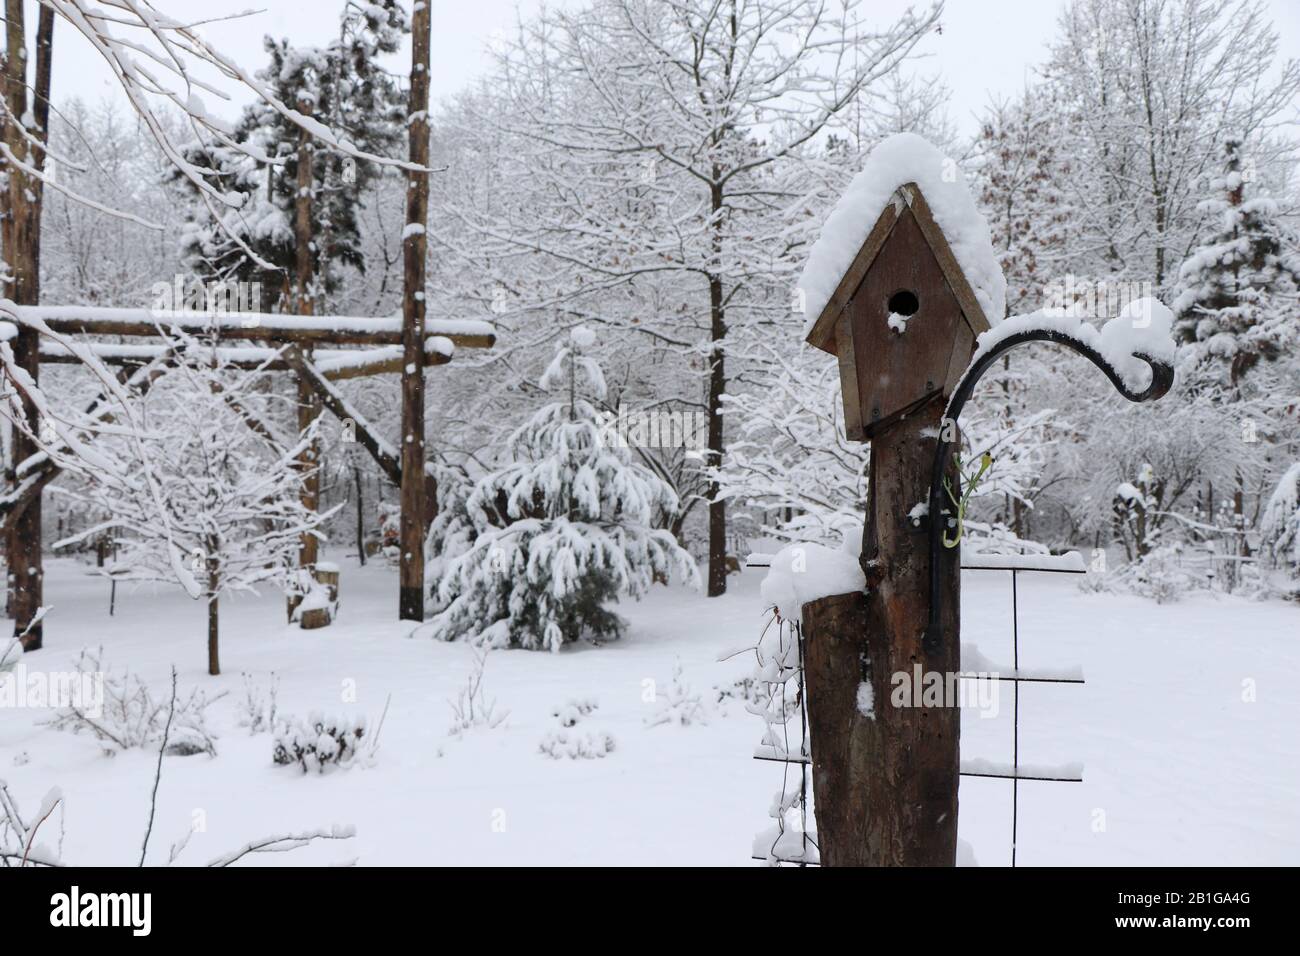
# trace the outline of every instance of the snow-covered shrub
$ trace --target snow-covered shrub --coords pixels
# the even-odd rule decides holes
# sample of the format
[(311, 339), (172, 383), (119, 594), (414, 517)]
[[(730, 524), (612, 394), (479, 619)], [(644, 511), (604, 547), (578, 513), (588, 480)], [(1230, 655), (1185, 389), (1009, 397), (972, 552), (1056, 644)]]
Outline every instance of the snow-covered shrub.
[(591, 714), (597, 707), (597, 702), (591, 698), (584, 698), (580, 699), (572, 699), (561, 706), (553, 709), (552, 714), (558, 721), (561, 727), (567, 728), (575, 726), (582, 718)]
[(1194, 584), (1193, 576), (1181, 566), (1182, 548), (1177, 544), (1155, 547), (1126, 569), (1126, 579), (1131, 590), (1135, 593), (1152, 599), (1161, 604), (1174, 602), (1180, 599)]
[[(109, 755), (127, 749), (156, 747), (167, 734), (167, 754), (181, 756), (203, 753), (216, 756), (215, 735), (206, 727), (205, 712), (208, 706), (223, 697), (224, 693), (209, 697), (201, 690), (195, 689), (186, 696), (177, 695), (174, 704), (170, 697), (155, 697), (146, 683), (130, 671), (113, 672), (104, 664), (101, 650), (83, 650), (74, 668), (79, 679), (102, 681), (103, 697), (101, 712), (95, 715), (75, 704), (60, 708), (48, 722), (51, 727), (76, 733), (90, 733), (104, 744)], [(172, 718), (168, 730), (169, 710)]]
[(601, 759), (614, 750), (615, 744), (612, 735), (603, 731), (581, 733), (577, 731), (571, 731), (579, 722), (597, 709), (597, 702), (591, 698), (572, 699), (551, 711), (552, 715), (563, 729), (546, 733), (539, 745), (539, 752), (554, 759)]
[(545, 735), (539, 745), (539, 752), (553, 759), (597, 759), (604, 758), (616, 748), (614, 738), (608, 732), (599, 732), (580, 734), (576, 732), (552, 731)]
[(273, 762), (278, 765), (296, 765), (305, 773), (312, 772), (323, 773), (335, 767), (347, 768), (355, 764), (361, 755), (361, 744), (366, 732), (366, 722), (364, 716), (327, 717), (313, 713), (305, 722), (295, 718), (289, 718), (274, 739)]
[(491, 729), (498, 727), (509, 715), (509, 711), (497, 711), (495, 699), (487, 697), (483, 685), (485, 667), (489, 648), (485, 646), (473, 647), (473, 665), (464, 685), (460, 690), (455, 701), (448, 701), (454, 719), (449, 730), (449, 735), (458, 735), (477, 727)]
[(682, 726), (689, 726), (695, 724), (707, 724), (708, 716), (704, 701), (699, 693), (695, 692), (684, 679), (680, 660), (674, 663), (672, 681), (666, 694), (656, 694), (657, 711), (646, 719), (646, 725), (650, 727), (666, 724), (676, 724)]
[(260, 733), (273, 731), (277, 723), (277, 707), (278, 677), (271, 673), (268, 686), (264, 688), (250, 673), (243, 673), (244, 695), (240, 703), (238, 722), (239, 726), (248, 728), (250, 736)]
[(34, 815), (25, 820), (16, 801), (4, 781), (0, 779), (0, 867), (60, 866), (63, 827), (61, 818), (57, 827), (53, 824), (44, 832), (59, 839), (55, 848), (35, 841), (42, 827), (49, 822), (56, 808), (63, 814), (64, 802), (61, 790), (55, 786), (48, 791)]
[(1268, 500), (1261, 519), (1261, 549), (1275, 567), (1282, 569), (1296, 586), (1291, 593), (1300, 592), (1300, 462), (1296, 462), (1286, 471)]
[(568, 641), (619, 637), (626, 624), (607, 606), (621, 595), (640, 597), (658, 577), (665, 578), (674, 569), (690, 583), (699, 580), (694, 562), (668, 531), (652, 527), (657, 513), (676, 511), (677, 496), (655, 473), (633, 461), (629, 450), (610, 438), (593, 404), (577, 396), (579, 374), (586, 379), (586, 389), (600, 398), (606, 391), (599, 365), (582, 355), (582, 336), (561, 347), (540, 380), (541, 388), (560, 390), (563, 399), (548, 403), (509, 437), (510, 463), (479, 480), (464, 505), (476, 536), (470, 549), (448, 564), (438, 584), (436, 603), (439, 610), (428, 625), (436, 639), (475, 638), (490, 645), (557, 651)]

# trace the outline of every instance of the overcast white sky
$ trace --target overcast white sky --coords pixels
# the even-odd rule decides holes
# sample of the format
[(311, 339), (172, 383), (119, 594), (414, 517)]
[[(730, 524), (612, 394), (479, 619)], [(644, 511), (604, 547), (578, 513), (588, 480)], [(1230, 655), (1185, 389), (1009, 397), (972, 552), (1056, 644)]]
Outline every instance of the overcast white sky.
[[(993, 95), (1013, 95), (1043, 56), (1046, 43), (1055, 33), (1055, 19), (1065, 0), (946, 0), (942, 33), (928, 38), (922, 48), (928, 59), (917, 67), (926, 74), (938, 72), (952, 89), (951, 114), (964, 133), (974, 132), (973, 114)], [(263, 66), (262, 36), (290, 36), (300, 44), (326, 43), (335, 33), (341, 0), (170, 0), (152, 0), (158, 9), (180, 19), (204, 19), (254, 8), (262, 12), (233, 21), (208, 24), (201, 29), (217, 48), (250, 70)], [(519, 11), (526, 15), (540, 6), (540, 0), (433, 0), (432, 92), (435, 98), (453, 93), (486, 68), (485, 47), (493, 36), (509, 29)], [(74, 95), (93, 102), (107, 97), (125, 103), (116, 83), (92, 49), (65, 23), (56, 27), (53, 99), (56, 105)], [(1300, 0), (1269, 0), (1268, 6), (1281, 35), (1283, 56), (1300, 56)], [(909, 6), (908, 0), (873, 0), (864, 6), (864, 22), (883, 22)], [(234, 118), (238, 108), (209, 100), (210, 111)], [(33, 1), (28, 23), (36, 22)]]

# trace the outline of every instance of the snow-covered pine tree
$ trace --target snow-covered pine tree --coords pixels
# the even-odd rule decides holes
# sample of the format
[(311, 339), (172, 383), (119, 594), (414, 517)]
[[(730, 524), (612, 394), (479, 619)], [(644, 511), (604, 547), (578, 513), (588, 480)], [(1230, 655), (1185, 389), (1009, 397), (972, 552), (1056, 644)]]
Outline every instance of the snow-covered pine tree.
[(607, 605), (621, 595), (640, 597), (656, 579), (663, 580), (675, 569), (688, 583), (699, 584), (695, 563), (668, 531), (653, 527), (657, 516), (676, 509), (676, 495), (658, 476), (636, 462), (610, 431), (592, 403), (579, 395), (580, 390), (600, 399), (606, 390), (600, 366), (582, 353), (595, 339), (588, 329), (576, 328), (540, 378), (540, 388), (558, 391), (558, 400), (547, 403), (509, 437), (510, 462), (477, 482), (464, 505), (475, 535), (470, 549), (447, 564), (436, 590), (437, 613), (428, 624), (434, 637), (447, 640), (471, 636), (486, 644), (558, 651), (565, 643), (584, 638), (615, 638), (626, 625)]
[[(316, 302), (339, 289), (339, 266), (365, 269), (358, 218), (364, 192), (381, 170), (373, 164), (358, 161), (307, 137), (302, 129), (269, 104), (260, 101), (246, 108), (232, 137), (239, 147), (221, 144), (193, 145), (186, 156), (195, 164), (219, 171), (213, 177), (224, 190), (244, 196), (239, 209), (224, 212), (218, 223), (207, 206), (198, 207), (182, 238), (183, 251), (191, 268), (203, 279), (262, 283), (262, 310), (283, 306), (298, 267), (295, 222), (300, 156), (311, 155), (310, 218), (312, 282), (307, 295)], [(369, 153), (392, 154), (404, 133), (405, 98), (391, 74), (380, 66), (376, 58), (396, 51), (409, 27), (405, 12), (395, 0), (347, 4), (341, 17), (339, 37), (324, 47), (293, 47), (287, 39), (263, 41), (271, 62), (256, 75), (276, 98), (335, 131), (354, 147)], [(258, 157), (284, 160), (271, 166)]]
[(1277, 567), (1282, 568), (1297, 585), (1295, 595), (1300, 597), (1300, 460), (1287, 469), (1265, 506), (1260, 525), (1262, 549)]
[(1246, 196), (1252, 180), (1249, 163), (1244, 161), (1242, 138), (1235, 136), (1226, 139), (1224, 173), (1211, 181), (1212, 194), (1198, 208), (1215, 224), (1215, 231), (1182, 263), (1178, 293), (1173, 306), (1177, 319), (1175, 331), (1181, 341), (1194, 345), (1200, 374), (1229, 385), (1235, 392), (1244, 378), (1262, 359), (1273, 360), (1300, 341), (1300, 324), (1295, 317), (1300, 278), (1300, 254), (1296, 237), (1281, 220), (1277, 203), (1266, 195)]

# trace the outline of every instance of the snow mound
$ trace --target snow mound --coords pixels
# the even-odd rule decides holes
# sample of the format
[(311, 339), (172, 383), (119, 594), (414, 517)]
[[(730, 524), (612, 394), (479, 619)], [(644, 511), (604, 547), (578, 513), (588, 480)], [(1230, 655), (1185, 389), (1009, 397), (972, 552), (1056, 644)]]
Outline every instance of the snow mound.
[(775, 605), (782, 619), (799, 622), (804, 604), (823, 597), (865, 590), (866, 582), (855, 548), (847, 541), (836, 550), (815, 544), (793, 544), (784, 548), (773, 557), (770, 568), (761, 585), (761, 594), (765, 605)]
[(898, 188), (913, 181), (919, 186), (991, 326), (997, 324), (1005, 314), (1005, 279), (993, 250), (987, 222), (979, 212), (957, 164), (923, 138), (913, 133), (898, 133), (886, 139), (871, 151), (865, 162), (827, 218), (821, 232), (808, 257), (799, 285), (804, 295), (807, 333), (821, 314), (885, 206)]

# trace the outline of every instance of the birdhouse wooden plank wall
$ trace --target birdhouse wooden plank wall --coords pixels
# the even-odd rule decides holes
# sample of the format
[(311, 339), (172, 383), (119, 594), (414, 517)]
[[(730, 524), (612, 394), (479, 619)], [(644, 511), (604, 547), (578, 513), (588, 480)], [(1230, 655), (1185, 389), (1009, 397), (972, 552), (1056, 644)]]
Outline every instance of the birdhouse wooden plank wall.
[(912, 182), (896, 190), (806, 338), (809, 343), (838, 357), (848, 438), (869, 441), (876, 432), (940, 395), (948, 398), (972, 355), (976, 337), (990, 325), (918, 186)]

